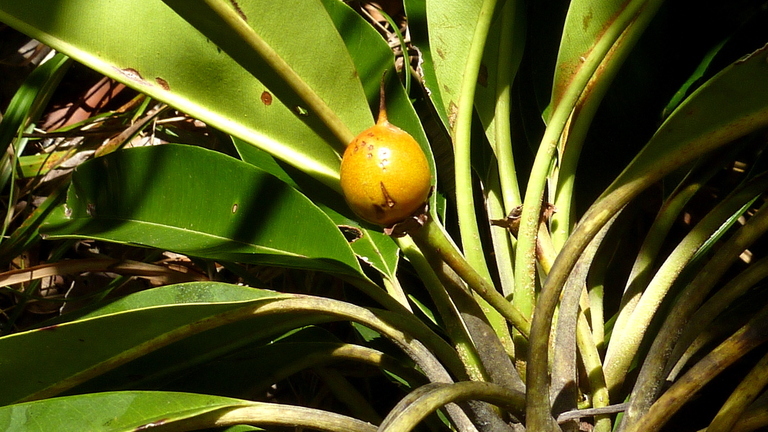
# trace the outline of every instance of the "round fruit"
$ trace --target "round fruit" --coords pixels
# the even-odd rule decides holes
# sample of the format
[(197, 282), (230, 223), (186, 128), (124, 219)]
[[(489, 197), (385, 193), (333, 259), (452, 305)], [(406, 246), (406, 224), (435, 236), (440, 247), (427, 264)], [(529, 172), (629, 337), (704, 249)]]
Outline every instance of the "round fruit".
[(406, 219), (424, 205), (431, 190), (431, 176), (427, 160), (419, 145), (411, 135), (388, 122), (385, 110), (380, 108), (379, 118), (376, 125), (362, 132), (349, 144), (342, 158), (340, 174), (342, 191), (349, 206), (357, 215), (369, 222), (383, 226), (390, 226)]

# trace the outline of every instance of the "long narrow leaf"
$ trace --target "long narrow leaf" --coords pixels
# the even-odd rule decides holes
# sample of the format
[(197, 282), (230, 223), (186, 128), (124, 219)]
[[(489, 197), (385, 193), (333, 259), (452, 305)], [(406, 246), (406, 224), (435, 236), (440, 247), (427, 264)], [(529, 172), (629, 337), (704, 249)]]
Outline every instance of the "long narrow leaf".
[[(0, 0), (0, 20), (70, 56), (96, 70), (261, 148), (332, 186), (337, 185), (339, 157), (332, 144), (338, 141), (307, 107), (237, 34), (220, 23), (210, 22), (211, 14), (204, 12), (196, 2), (184, 2), (189, 12), (183, 17), (192, 21), (208, 20), (210, 34), (203, 34), (161, 1), (120, 0), (108, 2), (37, 0), (26, 1)], [(369, 127), (373, 121), (357, 75), (342, 40), (319, 1), (301, 2), (289, 8), (277, 8), (267, 1), (242, 0), (237, 3), (251, 25), (284, 60), (291, 61), (297, 72), (319, 97), (323, 99), (349, 129), (355, 131)], [(315, 17), (311, 20), (295, 20), (297, 14)]]
[(308, 199), (286, 184), (248, 164), (219, 153), (192, 146), (167, 145), (121, 151), (86, 163), (76, 169), (66, 203), (51, 216), (42, 229), (49, 238), (94, 238), (115, 242), (143, 245), (216, 260), (257, 263), (332, 271), (360, 276), (360, 267), (346, 240), (333, 222)]

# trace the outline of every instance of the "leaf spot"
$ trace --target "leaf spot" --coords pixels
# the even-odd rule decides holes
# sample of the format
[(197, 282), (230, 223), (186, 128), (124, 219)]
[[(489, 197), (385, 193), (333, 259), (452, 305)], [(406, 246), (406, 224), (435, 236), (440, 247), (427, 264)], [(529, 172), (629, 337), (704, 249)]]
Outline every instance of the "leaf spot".
[(118, 70), (127, 78), (133, 81), (138, 82), (144, 84), (146, 84), (146, 82), (139, 72), (135, 69), (131, 68), (126, 68)]
[(170, 89), (170, 87), (167, 81), (164, 79), (160, 77), (156, 77), (155, 80), (164, 90), (169, 91)]
[(273, 99), (272, 95), (268, 91), (264, 91), (261, 95), (261, 100), (264, 105), (269, 106), (272, 104)]
[(247, 18), (247, 17), (242, 10), (239, 5), (235, 0), (230, 0), (230, 2), (233, 6), (235, 10), (241, 18), (245, 21), (249, 20)]

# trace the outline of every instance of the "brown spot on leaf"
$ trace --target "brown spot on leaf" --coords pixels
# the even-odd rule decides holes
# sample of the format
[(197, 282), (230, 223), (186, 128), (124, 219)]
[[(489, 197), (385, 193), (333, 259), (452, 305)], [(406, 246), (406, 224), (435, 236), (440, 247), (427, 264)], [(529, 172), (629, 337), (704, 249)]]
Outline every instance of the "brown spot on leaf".
[(593, 13), (591, 9), (588, 12), (582, 19), (583, 30), (586, 32), (588, 29), (592, 19), (593, 19)]
[(167, 81), (164, 79), (160, 77), (156, 77), (155, 80), (164, 90), (169, 91), (170, 89), (170, 87)]
[(230, 0), (230, 2), (235, 10), (241, 18), (245, 21), (248, 21), (247, 17), (242, 10), (239, 5), (235, 0)]
[(133, 81), (139, 82), (143, 84), (146, 84), (146, 82), (139, 72), (135, 69), (131, 68), (122, 68), (124, 69), (119, 69), (122, 75), (129, 79)]
[(452, 100), (449, 105), (448, 116), (449, 124), (452, 129), (454, 125), (456, 120), (457, 115), (458, 107)]
[(263, 91), (260, 98), (264, 105), (269, 106), (272, 104), (273, 99), (272, 94), (267, 91)]
[(488, 83), (488, 70), (486, 65), (481, 63), (480, 67), (477, 80), (478, 84), (482, 86), (483, 87), (487, 87)]

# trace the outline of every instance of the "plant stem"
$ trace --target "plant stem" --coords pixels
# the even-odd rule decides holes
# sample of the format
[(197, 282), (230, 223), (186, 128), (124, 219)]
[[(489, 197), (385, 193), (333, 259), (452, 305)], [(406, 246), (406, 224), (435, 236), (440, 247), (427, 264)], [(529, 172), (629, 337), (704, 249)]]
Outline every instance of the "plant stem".
[(686, 329), (681, 333), (669, 358), (665, 372), (669, 371), (669, 376), (672, 380), (679, 374), (680, 370), (700, 347), (706, 344), (715, 335), (711, 333), (703, 337), (702, 331), (710, 326), (715, 319), (750, 289), (768, 276), (768, 256), (751, 264), (738, 275), (729, 281), (726, 285), (719, 289), (700, 307), (686, 324)]
[[(644, 414), (625, 428), (619, 429), (628, 432), (654, 432), (659, 430), (689, 399), (726, 368), (768, 339), (768, 307), (764, 307), (745, 325), (696, 364), (682, 377), (674, 384), (652, 405), (648, 411), (642, 410)], [(632, 413), (632, 403), (626, 414)]]
[[(515, 270), (516, 303), (518, 303), (518, 291), (523, 303), (521, 313), (533, 313), (535, 286), (535, 260), (536, 236), (547, 177), (555, 150), (568, 120), (590, 82), (592, 86), (609, 85), (612, 74), (599, 74), (598, 68), (618, 68), (629, 50), (633, 47), (661, 4), (661, 0), (631, 0), (606, 30), (591, 52), (586, 57), (584, 63), (574, 77), (554, 111), (544, 135), (535, 159), (525, 195), (519, 230)], [(548, 357), (549, 333), (557, 304), (571, 269), (589, 241), (621, 206), (617, 206), (614, 211), (605, 212), (597, 210), (592, 214), (594, 219), (582, 222), (582, 231), (570, 236), (568, 242), (574, 246), (565, 254), (565, 245), (542, 289), (542, 298), (538, 299), (532, 325), (531, 349), (529, 359), (529, 371), (527, 375), (528, 399), (527, 409), (528, 427), (532, 430), (548, 431), (551, 416), (550, 411), (548, 373), (549, 361)], [(629, 197), (616, 194), (613, 204), (626, 203)], [(563, 262), (562, 267), (556, 269), (558, 261)], [(607, 78), (605, 82), (601, 82), (601, 77)], [(612, 207), (609, 200), (606, 207)]]
[(476, 212), (474, 203), (471, 158), (471, 127), (477, 79), (488, 33), (496, 4), (496, 0), (484, 0), (481, 7), (464, 70), (454, 128), (456, 205), (461, 235), (461, 244), (468, 261), (485, 276), (490, 280), (481, 243)]
[(662, 246), (672, 225), (677, 219), (679, 214), (687, 203), (702, 186), (704, 182), (696, 181), (679, 188), (670, 196), (662, 206), (648, 232), (635, 260), (622, 296), (621, 307), (613, 328), (613, 334), (623, 334), (624, 326), (639, 301), (643, 290), (651, 279), (653, 275), (652, 270), (657, 261)]
[[(471, 160), (471, 129), (477, 81), (485, 46), (497, 1), (493, 0), (484, 0), (481, 6), (464, 68), (455, 121), (453, 129), (456, 195), (456, 206), (460, 229), (461, 243), (466, 259), (482, 276), (489, 285), (491, 280), (480, 236), (474, 200)], [(491, 324), (501, 339), (509, 339), (509, 331), (502, 317), (490, 306), (480, 299), (479, 303), (486, 313)]]
[(472, 341), (467, 328), (462, 322), (460, 315), (454, 306), (454, 302), (449, 295), (439, 274), (443, 273), (440, 264), (436, 263), (425, 255), (426, 250), (420, 250), (408, 236), (396, 240), (403, 253), (413, 265), (435, 304), (437, 311), (445, 325), (445, 329), (460, 358), (466, 369), (469, 378), (473, 380), (483, 380), (486, 376), (483, 364)]
[(451, 402), (458, 402), (476, 400), (486, 401), (507, 408), (518, 416), (522, 412), (524, 401), (524, 394), (489, 383), (481, 382), (460, 382), (451, 384), (429, 384), (418, 389), (398, 403), (380, 425), (379, 430), (383, 432), (411, 431), (428, 415), (443, 406)]
[(657, 395), (665, 376), (666, 365), (673, 346), (678, 339), (681, 329), (710, 292), (714, 285), (739, 257), (741, 253), (768, 230), (768, 204), (764, 204), (756, 214), (748, 219), (747, 223), (736, 231), (728, 241), (719, 247), (715, 254), (677, 298), (672, 311), (668, 315), (660, 330), (657, 334), (641, 369), (630, 399), (630, 408), (623, 421), (627, 428), (640, 421), (643, 414), (648, 412)]
[(449, 239), (442, 226), (432, 218), (429, 218), (423, 227), (410, 233), (411, 237), (421, 250), (432, 250), (439, 254), (446, 264), (454, 270), (467, 284), (470, 288), (484, 299), (527, 338), (530, 332), (530, 323), (513, 304), (508, 301), (482, 276), (468, 262)]
[[(452, 269), (445, 263), (440, 254), (431, 248), (418, 249), (412, 246), (408, 253), (409, 260), (419, 269), (420, 276), (429, 273), (423, 281), (435, 300), (449, 334), (456, 345), (460, 356), (465, 364), (470, 379), (477, 381), (489, 381), (515, 391), (525, 392), (525, 385), (515, 369), (505, 348), (490, 325), (484, 312), (480, 307), (476, 298)], [(446, 314), (444, 309), (449, 309)]]
[(246, 22), (230, 5), (230, 2), (223, 0), (204, 0), (206, 4), (242, 38), (254, 51), (258, 53), (291, 88), (307, 104), (309, 111), (317, 115), (338, 139), (339, 143), (334, 147), (342, 153), (347, 144), (351, 142), (355, 136), (347, 126), (325, 102), (277, 52), (252, 28)]
[(179, 430), (193, 430), (234, 426), (246, 424), (255, 426), (276, 427), (283, 426), (293, 428), (300, 428), (304, 427), (316, 430), (335, 431), (342, 430), (350, 432), (376, 432), (376, 427), (364, 421), (323, 410), (273, 403), (252, 402), (245, 406), (215, 410), (191, 417), (187, 420), (179, 421), (173, 423), (180, 425)]
[(607, 384), (613, 395), (621, 386), (648, 327), (658, 308), (662, 303), (673, 284), (683, 270), (687, 266), (703, 245), (723, 224), (728, 218), (733, 216), (749, 201), (763, 192), (768, 186), (768, 176), (763, 176), (749, 183), (743, 188), (726, 197), (698, 223), (678, 245), (661, 266), (647, 287), (631, 314), (620, 328), (621, 332), (614, 331), (605, 356), (605, 372)]
[[(503, 219), (522, 202), (512, 149), (510, 94), (511, 84), (519, 66), (524, 46), (525, 32), (525, 23), (520, 2), (516, 0), (506, 0), (501, 11), (501, 28), (496, 75), (496, 101), (493, 125), (495, 139), (490, 141), (495, 143), (494, 151), (497, 161), (497, 170), (490, 173), (486, 180), (486, 203), (489, 219)], [(516, 239), (506, 230), (491, 228), (492, 241), (503, 294), (508, 297), (514, 293), (514, 250)]]
[(733, 427), (752, 402), (757, 398), (768, 383), (768, 354), (766, 354), (741, 382), (721, 408), (707, 429), (707, 432), (725, 432), (732, 431)]
[(522, 16), (522, 6), (518, 0), (507, 0), (503, 5), (501, 17), (501, 30), (498, 65), (496, 74), (497, 92), (496, 105), (494, 119), (496, 142), (495, 152), (497, 160), (499, 176), (505, 212), (509, 214), (513, 209), (522, 203), (522, 199), (519, 186), (512, 149), (511, 127), (510, 123), (511, 113), (510, 91), (512, 82), (522, 56), (525, 34), (524, 30), (525, 22)]

